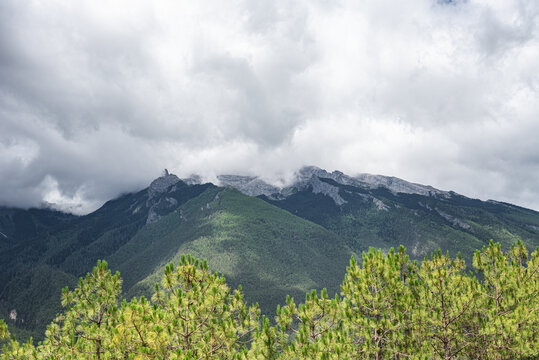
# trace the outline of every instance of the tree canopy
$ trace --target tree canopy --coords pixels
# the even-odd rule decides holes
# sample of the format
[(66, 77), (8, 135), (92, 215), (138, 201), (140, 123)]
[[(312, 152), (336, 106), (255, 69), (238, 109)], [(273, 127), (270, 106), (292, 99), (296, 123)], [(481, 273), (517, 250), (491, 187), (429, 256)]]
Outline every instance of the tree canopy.
[(65, 309), (48, 327), (43, 341), (35, 346), (31, 341), (22, 344), (10, 335), (4, 321), (0, 320), (1, 359), (493, 359), (531, 359), (539, 357), (539, 249), (530, 254), (520, 240), (508, 252), (503, 252), (500, 245), (491, 241), (489, 246), (475, 252), (473, 263), (476, 273), (466, 273), (464, 261), (458, 256), (454, 259), (437, 251), (420, 264), (410, 261), (403, 246), (386, 254), (373, 248), (363, 254), (361, 263), (352, 258), (339, 293), (330, 298), (326, 290), (307, 292), (304, 303), (298, 304), (289, 296), (273, 320), (261, 315), (257, 305), (248, 306), (244, 301), (241, 289), (231, 290), (223, 277), (209, 270), (207, 263), (189, 256), (183, 256), (177, 265), (169, 264), (151, 299), (141, 298), (120, 301), (122, 282), (119, 273), (112, 274), (105, 261), (99, 261), (93, 271), (80, 280), (76, 289), (63, 289), (62, 304)]

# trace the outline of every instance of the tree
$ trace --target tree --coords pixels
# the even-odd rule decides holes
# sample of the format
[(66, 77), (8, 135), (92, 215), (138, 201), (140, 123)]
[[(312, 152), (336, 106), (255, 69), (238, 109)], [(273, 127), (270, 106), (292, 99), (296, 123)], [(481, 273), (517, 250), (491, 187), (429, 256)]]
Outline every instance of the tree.
[(161, 309), (151, 304), (145, 297), (139, 299), (133, 298), (129, 303), (123, 300), (119, 313), (119, 320), (113, 332), (111, 343), (115, 350), (115, 357), (125, 359), (165, 359), (170, 350), (166, 348), (168, 337), (160, 323)]
[(424, 355), (447, 360), (456, 358), (462, 355), (463, 351), (472, 344), (473, 335), (468, 332), (467, 326), (475, 314), (475, 310), (478, 294), (477, 288), (478, 282), (472, 277), (464, 273), (465, 265), (459, 254), (458, 259), (451, 259), (448, 255), (444, 256), (438, 251), (432, 255), (431, 259), (425, 258), (417, 275), (419, 280), (412, 285), (417, 301), (417, 305), (414, 310), (414, 333), (421, 341), (422, 347), (418, 352)]
[(5, 322), (0, 318), (0, 345), (2, 345), (2, 350), (0, 353), (0, 360), (22, 359), (29, 360), (33, 359), (37, 359), (37, 353), (35, 348), (32, 343), (32, 339), (25, 343), (21, 344), (16, 340), (14, 336), (12, 337)]
[(0, 341), (4, 340), (9, 339), (10, 335), (8, 328), (4, 321), (5, 320), (0, 319)]
[(253, 335), (253, 341), (249, 350), (246, 355), (246, 359), (261, 359), (270, 360), (277, 359), (281, 349), (275, 326), (271, 326), (268, 318), (264, 316), (262, 318), (261, 326), (257, 327)]
[(367, 254), (363, 253), (363, 265), (360, 267), (353, 257), (351, 260), (341, 288), (343, 297), (347, 332), (352, 342), (354, 350), (354, 358), (398, 358), (406, 356), (412, 352), (415, 341), (411, 333), (411, 314), (416, 304), (411, 292), (407, 285), (408, 273), (411, 266), (409, 259), (405, 252), (405, 248), (401, 246), (397, 253), (392, 248), (387, 255), (383, 255), (381, 251), (370, 248)]
[(172, 264), (166, 266), (161, 286), (157, 285), (152, 300), (159, 307), (160, 313), (156, 319), (166, 332), (168, 337), (165, 347), (179, 358), (224, 358), (229, 359), (245, 354), (253, 332), (257, 326), (259, 313), (258, 306), (249, 307), (244, 303), (241, 287), (232, 294), (225, 282), (225, 278), (209, 271), (207, 261), (200, 261), (189, 256), (182, 256), (177, 268)]
[(537, 299), (539, 295), (539, 262), (537, 249), (532, 255), (528, 262), (529, 253), (519, 239), (513, 246), (508, 254), (504, 254), (499, 243), (495, 244), (491, 239), (489, 246), (475, 252), (473, 263), (474, 267), (483, 274), (483, 284), (480, 288), (481, 293), (480, 314), (477, 318), (480, 322), (477, 335), (475, 353), (482, 357), (490, 359), (519, 358), (530, 356), (537, 356), (539, 351), (539, 317), (538, 313), (539, 303)]
[(68, 309), (64, 314), (59, 315), (47, 329), (46, 338), (40, 349), (41, 353), (50, 358), (75, 359), (81, 356), (94, 358), (98, 360), (113, 358), (111, 342), (112, 331), (118, 320), (118, 297), (121, 291), (121, 280), (118, 272), (113, 276), (105, 261), (98, 261), (97, 266), (84, 278), (80, 278), (78, 287), (71, 291), (67, 288), (63, 288), (62, 305)]
[[(278, 339), (282, 350), (282, 359), (341, 359), (347, 351), (347, 338), (343, 330), (342, 303), (337, 295), (333, 298), (329, 298), (326, 289), (323, 289), (319, 298), (315, 289), (307, 293), (305, 303), (296, 306), (292, 298), (287, 297), (287, 304), (283, 308), (278, 307), (276, 320), (279, 331)], [(288, 342), (289, 334), (293, 334), (292, 341)]]
[(330, 299), (325, 289), (319, 294), (314, 290), (308, 292), (304, 303), (296, 306), (293, 299), (287, 297), (285, 306), (277, 308), (276, 325), (272, 326), (265, 316), (260, 323), (258, 306), (247, 307), (240, 288), (232, 292), (223, 277), (210, 271), (206, 262), (183, 255), (177, 266), (167, 264), (161, 284), (157, 286), (151, 302), (143, 297), (117, 303), (122, 286), (119, 274), (112, 275), (105, 261), (99, 261), (93, 271), (79, 281), (79, 285), (72, 291), (64, 288), (62, 303), (67, 309), (48, 326), (45, 340), (36, 349), (30, 341), (23, 344), (11, 337), (4, 321), (0, 320), (0, 360), (15, 359), (351, 359), (413, 358), (444, 359), (539, 359), (539, 248), (530, 255), (520, 240), (506, 254), (492, 242), (474, 255), (474, 265), (483, 281), (464, 272), (465, 264), (461, 258), (452, 259), (438, 251), (419, 265), (410, 262), (403, 247), (387, 254), (371, 249), (365, 254), (361, 266), (352, 258), (339, 294)]

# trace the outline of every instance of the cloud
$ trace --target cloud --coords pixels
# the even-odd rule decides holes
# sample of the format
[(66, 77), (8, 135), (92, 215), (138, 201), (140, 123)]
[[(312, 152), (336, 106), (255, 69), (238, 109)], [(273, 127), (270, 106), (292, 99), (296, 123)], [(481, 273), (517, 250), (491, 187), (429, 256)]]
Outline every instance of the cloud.
[(355, 174), (363, 171), (391, 175), (484, 199), (493, 198), (539, 209), (539, 151), (538, 134), (539, 44), (538, 24), (539, 6), (534, 0), (462, 1), (423, 0), (411, 2), (379, 1), (226, 1), (135, 1), (113, 0), (103, 4), (87, 1), (25, 2), (9, 0), (0, 3), (0, 204), (15, 206), (37, 206), (43, 202), (53, 202), (60, 208), (79, 213), (89, 212), (111, 197), (144, 187), (166, 167), (182, 177), (195, 173), (211, 178), (220, 173), (255, 173), (273, 181), (289, 177), (299, 166), (310, 164)]

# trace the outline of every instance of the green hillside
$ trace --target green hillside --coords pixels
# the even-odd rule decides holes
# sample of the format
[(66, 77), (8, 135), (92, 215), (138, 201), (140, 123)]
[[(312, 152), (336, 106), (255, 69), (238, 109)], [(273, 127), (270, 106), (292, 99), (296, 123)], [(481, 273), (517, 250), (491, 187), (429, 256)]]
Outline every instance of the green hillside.
[[(473, 252), (494, 239), (505, 251), (519, 238), (530, 250), (539, 246), (539, 213), (508, 204), (475, 200), (456, 194), (408, 183), (412, 190), (419, 188), (419, 193), (404, 193), (347, 178), (341, 173), (328, 174), (321, 170), (312, 169), (314, 176), (300, 181), (276, 196), (248, 196), (232, 188), (224, 188), (209, 184), (188, 184), (169, 174), (157, 179), (146, 189), (119, 197), (106, 203), (98, 210), (85, 216), (78, 217), (49, 210), (0, 209), (0, 318), (5, 319), (13, 332), (23, 339), (33, 336), (39, 340), (46, 326), (60, 309), (60, 290), (64, 285), (74, 286), (78, 277), (92, 269), (98, 259), (106, 259), (113, 270), (120, 270), (124, 281), (123, 296), (129, 297), (152, 294), (155, 283), (162, 277), (164, 266), (179, 259), (183, 253), (207, 259), (210, 270), (223, 274), (231, 287), (243, 286), (246, 301), (259, 303), (263, 314), (274, 314), (276, 306), (284, 303), (286, 294), (301, 299), (307, 290), (327, 288), (331, 294), (338, 291), (351, 254), (359, 254), (373, 246), (387, 253), (391, 247), (405, 246), (411, 258), (421, 260), (435, 250), (447, 251), (454, 257), (459, 251), (470, 269)], [(244, 192), (252, 178), (227, 177), (238, 181)]]
[(351, 255), (350, 250), (338, 236), (311, 222), (304, 220), (256, 198), (246, 196), (233, 189), (212, 188), (183, 205), (157, 223), (147, 225), (127, 244), (109, 258), (111, 266), (124, 274), (124, 284), (128, 297), (151, 293), (156, 282), (161, 278), (164, 265), (170, 262), (176, 262), (182, 254), (188, 253), (198, 257), (206, 258), (211, 269), (224, 275), (231, 286), (236, 287), (241, 284), (245, 290), (246, 300), (259, 303), (263, 312), (272, 313), (277, 305), (283, 303), (287, 294), (301, 297), (307, 290), (328, 287), (332, 293), (338, 290), (338, 279), (342, 278)]
[(294, 214), (314, 222), (341, 237), (353, 251), (360, 253), (372, 246), (387, 251), (392, 247), (406, 246), (412, 259), (422, 260), (425, 256), (438, 249), (456, 256), (460, 251), (467, 264), (471, 264), (474, 250), (486, 245), (491, 238), (500, 243), (505, 251), (518, 239), (531, 248), (539, 247), (539, 212), (504, 203), (488, 202), (472, 199), (454, 193), (444, 196), (427, 196), (415, 194), (394, 193), (385, 188), (368, 189), (340, 184), (330, 179), (319, 179), (337, 188), (339, 195), (347, 202), (339, 207), (330, 197), (314, 193), (310, 187), (298, 191), (282, 200), (272, 200), (264, 196), (261, 198)]
[(179, 205), (155, 222), (146, 224), (143, 212), (125, 211), (149, 201), (144, 193), (130, 194), (108, 203), (95, 213), (73, 220), (71, 226), (58, 228), (29, 241), (29, 246), (20, 249), (20, 254), (32, 253), (33, 244), (41, 244), (40, 256), (30, 261), (11, 261), (12, 275), (2, 286), (0, 309), (3, 318), (8, 319), (10, 311), (17, 310), (17, 320), (8, 320), (11, 329), (24, 338), (30, 334), (39, 339), (45, 327), (60, 308), (58, 300), (62, 286), (75, 284), (76, 278), (91, 268), (97, 258), (109, 260), (111, 268), (124, 274), (124, 296), (149, 294), (162, 274), (164, 265), (179, 258), (184, 252), (206, 258), (211, 269), (224, 274), (229, 284), (245, 286), (246, 301), (259, 302), (263, 312), (273, 313), (277, 305), (283, 303), (287, 294), (301, 297), (309, 289), (326, 287), (332, 292), (338, 291), (338, 286), (352, 253), (338, 236), (318, 225), (293, 215), (258, 198), (246, 196), (235, 190), (208, 186), (189, 187), (181, 185), (181, 189), (170, 190), (165, 196), (189, 193)]

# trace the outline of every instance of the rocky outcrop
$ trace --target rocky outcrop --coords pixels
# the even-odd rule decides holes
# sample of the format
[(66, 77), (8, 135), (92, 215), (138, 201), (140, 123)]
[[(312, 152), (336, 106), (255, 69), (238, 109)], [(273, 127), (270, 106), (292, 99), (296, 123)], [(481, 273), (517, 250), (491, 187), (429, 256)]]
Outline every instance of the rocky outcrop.
[(327, 172), (327, 171), (314, 166), (308, 166), (300, 169), (297, 174), (297, 182), (301, 182), (313, 178), (311, 177), (316, 177), (324, 179), (330, 179), (340, 184), (344, 185), (348, 185), (365, 188), (365, 184), (339, 171), (335, 171), (331, 173)]
[(257, 177), (250, 176), (228, 175), (220, 175), (216, 178), (218, 178), (220, 186), (234, 188), (249, 196), (256, 196), (265, 195), (270, 197), (274, 194), (279, 193), (280, 190), (281, 189), (273, 185), (269, 184)]
[[(217, 178), (220, 186), (234, 188), (249, 196), (257, 196), (264, 195), (274, 200), (282, 200), (298, 191), (309, 189), (314, 193), (329, 196), (338, 206), (348, 203), (341, 195), (338, 187), (333, 183), (370, 190), (382, 187), (387, 189), (394, 193), (417, 194), (425, 196), (433, 196), (449, 198), (451, 196), (450, 192), (442, 191), (432, 187), (408, 182), (399, 178), (367, 174), (361, 174), (355, 177), (349, 176), (339, 171), (330, 172), (314, 166), (305, 166), (298, 171), (290, 185), (283, 187), (276, 186), (268, 183), (256, 176), (226, 175), (219, 175)], [(374, 197), (367, 195), (379, 210), (389, 210), (388, 206)], [(201, 179), (197, 174), (182, 180), (190, 185), (201, 183)]]
[(154, 180), (150, 185), (148, 189), (148, 199), (145, 206), (149, 208), (146, 223), (148, 224), (156, 222), (161, 218), (160, 212), (164, 209), (171, 209), (175, 208), (177, 204), (177, 200), (171, 197), (161, 196), (164, 193), (175, 190), (175, 185), (181, 181), (176, 175), (171, 174), (170, 175), (166, 169), (164, 175)]
[(379, 175), (363, 174), (359, 174), (354, 178), (371, 188), (383, 187), (388, 189), (395, 194), (401, 193), (412, 194), (417, 194), (425, 196), (434, 196), (451, 197), (449, 192), (439, 190), (429, 186), (412, 183), (406, 181), (398, 178)]
[(372, 200), (375, 205), (376, 206), (378, 210), (384, 211), (388, 211), (389, 209), (389, 207), (380, 200), (376, 198), (373, 197)]
[(460, 227), (465, 230), (470, 230), (471, 226), (467, 223), (458, 218), (446, 213), (441, 210), (435, 207), (435, 211), (442, 217), (449, 222), (454, 226), (456, 226)]
[(180, 180), (176, 175), (170, 174), (166, 171), (165, 175), (153, 180), (148, 189), (148, 195), (150, 199), (154, 198), (157, 195), (165, 192), (172, 186), (179, 182)]
[(301, 190), (308, 188), (312, 188), (312, 192), (316, 194), (320, 193), (324, 195), (329, 196), (334, 201), (336, 205), (344, 205), (347, 201), (342, 198), (339, 193), (339, 188), (326, 182), (320, 180), (320, 178), (314, 175), (309, 179), (304, 181), (300, 184), (294, 186)]
[(325, 179), (329, 179), (334, 180), (331, 175), (324, 170), (312, 166), (310, 167), (304, 167), (297, 172), (295, 181), (290, 185), (280, 190), (279, 194), (281, 199), (287, 197), (295, 192), (310, 189), (313, 193), (326, 195), (332, 199), (335, 203), (335, 204), (340, 206), (346, 203), (347, 201), (343, 199), (339, 193), (339, 188), (336, 186), (322, 180)]

